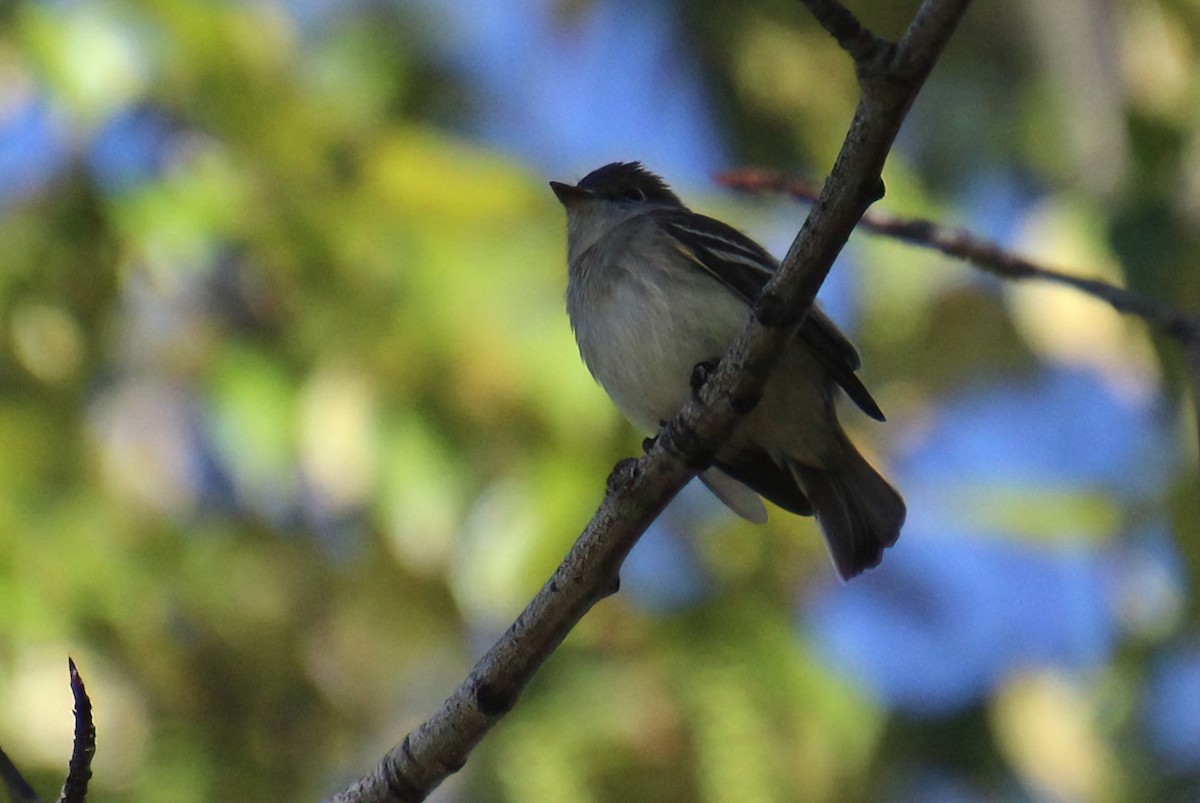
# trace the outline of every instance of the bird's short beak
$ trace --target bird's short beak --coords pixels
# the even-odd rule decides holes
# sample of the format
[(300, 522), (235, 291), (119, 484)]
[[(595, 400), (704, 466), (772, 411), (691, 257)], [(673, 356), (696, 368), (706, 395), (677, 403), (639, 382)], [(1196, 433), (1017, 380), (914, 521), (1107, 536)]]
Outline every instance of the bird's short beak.
[(569, 208), (573, 205), (579, 202), (593, 197), (593, 193), (589, 190), (572, 185), (554, 181), (548, 182), (558, 199), (565, 207)]

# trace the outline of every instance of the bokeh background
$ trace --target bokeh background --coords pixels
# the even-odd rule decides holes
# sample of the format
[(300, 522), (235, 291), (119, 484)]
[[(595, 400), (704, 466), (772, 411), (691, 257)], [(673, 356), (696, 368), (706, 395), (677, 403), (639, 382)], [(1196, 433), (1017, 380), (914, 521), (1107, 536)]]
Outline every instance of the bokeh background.
[[(787, 200), (738, 198), (713, 184), (713, 172), (752, 163), (820, 180), (828, 170), (857, 99), (851, 64), (792, 0), (338, 0), (51, 0), (0, 3), (0, 743), (48, 795), (60, 784), (71, 745), (67, 655), (77, 659), (94, 698), (99, 736), (94, 801), (309, 801), (343, 788), (435, 708), (547, 577), (599, 502), (609, 467), (640, 444), (581, 366), (564, 314), (564, 219), (545, 181), (574, 180), (608, 160), (644, 159), (699, 209), (731, 221), (782, 255), (805, 211)], [(776, 512), (761, 529), (736, 521), (700, 489), (689, 486), (630, 556), (622, 590), (588, 616), (437, 801), (1179, 801), (1200, 796), (1200, 499), (1193, 409), (1176, 345), (1072, 290), (1004, 284), (933, 254), (862, 235), (851, 242), (821, 296), (864, 353), (864, 377), (891, 419), (880, 426), (847, 409), (847, 427), (909, 499), (909, 525), (881, 568), (845, 586), (836, 581), (813, 523)], [(885, 210), (966, 225), (1044, 263), (1104, 277), (1186, 310), (1200, 307), (1200, 11), (1176, 0), (977, 2), (915, 108), (888, 165)], [(918, 3), (856, 0), (850, 5), (881, 34), (896, 37)]]

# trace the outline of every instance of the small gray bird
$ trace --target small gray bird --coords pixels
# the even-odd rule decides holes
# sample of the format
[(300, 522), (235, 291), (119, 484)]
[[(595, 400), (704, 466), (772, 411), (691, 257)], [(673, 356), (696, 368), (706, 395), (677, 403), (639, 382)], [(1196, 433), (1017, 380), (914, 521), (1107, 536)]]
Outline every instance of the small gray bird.
[[(610, 164), (595, 170), (576, 184), (549, 183), (567, 213), (568, 235), (567, 309), (584, 363), (629, 421), (648, 435), (655, 432), (688, 401), (695, 367), (716, 363), (748, 320), (750, 309), (778, 264), (762, 247), (725, 223), (690, 211), (660, 177), (635, 162)], [(767, 383), (761, 401), (741, 423), (700, 479), (730, 508), (751, 522), (765, 522), (766, 511), (758, 495), (793, 513), (818, 517), (838, 574), (846, 580), (880, 563), (883, 550), (896, 542), (907, 511), (901, 497), (859, 453), (842, 430), (833, 405), (837, 385), (868, 415), (882, 422), (885, 417), (855, 373), (861, 361), (853, 345), (820, 310), (814, 307), (797, 331)]]

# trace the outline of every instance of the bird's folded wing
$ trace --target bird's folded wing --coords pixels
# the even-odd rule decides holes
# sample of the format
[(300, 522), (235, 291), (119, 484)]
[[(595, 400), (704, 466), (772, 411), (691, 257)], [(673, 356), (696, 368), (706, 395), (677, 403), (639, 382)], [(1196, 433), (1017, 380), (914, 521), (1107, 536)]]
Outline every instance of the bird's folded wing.
[[(776, 260), (758, 244), (727, 224), (686, 210), (664, 209), (654, 214), (680, 253), (745, 300), (748, 305), (753, 305), (778, 266)], [(884, 420), (883, 413), (855, 373), (861, 362), (855, 347), (815, 304), (798, 331), (799, 336), (813, 351), (829, 371), (832, 377), (863, 412), (877, 420)]]

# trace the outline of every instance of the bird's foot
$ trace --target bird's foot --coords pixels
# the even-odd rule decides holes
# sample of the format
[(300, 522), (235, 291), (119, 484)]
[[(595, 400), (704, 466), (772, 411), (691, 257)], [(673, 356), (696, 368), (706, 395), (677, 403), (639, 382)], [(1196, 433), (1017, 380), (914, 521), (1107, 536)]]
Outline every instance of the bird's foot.
[(654, 436), (644, 438), (642, 442), (642, 446), (644, 453), (649, 454), (657, 442), (661, 434), (661, 430), (666, 427), (668, 422), (664, 420), (659, 420), (658, 424), (660, 429), (660, 433)]
[(718, 360), (711, 360), (699, 363), (694, 366), (690, 378), (690, 386), (694, 394), (698, 394), (700, 390), (705, 383), (715, 372), (718, 364)]

